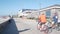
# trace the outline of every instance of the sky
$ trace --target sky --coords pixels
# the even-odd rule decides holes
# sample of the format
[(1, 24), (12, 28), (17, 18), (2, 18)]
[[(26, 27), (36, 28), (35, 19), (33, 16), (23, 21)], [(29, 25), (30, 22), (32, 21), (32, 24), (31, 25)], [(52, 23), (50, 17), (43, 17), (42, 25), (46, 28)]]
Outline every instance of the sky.
[(60, 4), (60, 0), (0, 0), (0, 16), (7, 15), (16, 15), (17, 13), (18, 12), (20, 11), (18, 10), (27, 9), (39, 9), (43, 8), (56, 4)]

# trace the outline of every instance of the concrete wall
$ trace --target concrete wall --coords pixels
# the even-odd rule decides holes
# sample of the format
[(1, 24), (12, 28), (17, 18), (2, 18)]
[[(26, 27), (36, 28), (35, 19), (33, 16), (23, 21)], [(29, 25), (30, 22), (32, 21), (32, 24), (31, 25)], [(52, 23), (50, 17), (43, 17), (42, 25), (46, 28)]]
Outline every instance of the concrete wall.
[(13, 19), (10, 19), (6, 21), (5, 22), (0, 24), (0, 34), (8, 24), (12, 22), (10, 21)]
[[(25, 17), (28, 18), (37, 18), (39, 14), (39, 11), (37, 10), (32, 10), (34, 9), (30, 10), (27, 10), (23, 12), (24, 14), (29, 14)], [(27, 13), (27, 12), (28, 12), (29, 13)]]
[(51, 17), (53, 17), (55, 12), (55, 9), (51, 9)]
[(33, 12), (26, 17), (29, 18), (34, 18), (32, 17), (37, 18), (39, 14), (39, 12), (37, 11), (31, 11)]

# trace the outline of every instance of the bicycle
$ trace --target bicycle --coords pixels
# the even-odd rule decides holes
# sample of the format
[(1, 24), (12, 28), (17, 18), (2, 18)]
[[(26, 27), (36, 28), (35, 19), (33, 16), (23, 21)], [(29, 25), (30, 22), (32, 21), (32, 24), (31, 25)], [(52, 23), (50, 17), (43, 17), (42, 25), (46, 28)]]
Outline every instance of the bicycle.
[[(46, 24), (43, 24), (41, 28), (39, 28), (40, 32), (43, 32), (43, 31), (48, 33), (51, 33), (52, 32), (52, 29), (50, 30), (50, 26), (48, 26), (49, 24), (52, 24), (48, 22)], [(38, 23), (38, 27), (40, 25), (40, 23)], [(48, 24), (48, 25), (47, 24)]]
[(54, 29), (58, 31), (60, 31), (60, 23), (56, 23), (55, 26), (55, 28), (50, 27), (46, 25), (47, 27), (46, 28), (48, 29), (46, 29), (48, 32), (48, 34), (52, 32), (53, 30)]
[[(58, 31), (60, 31), (60, 23), (55, 24), (56, 25), (55, 28), (53, 28), (51, 27), (52, 22), (48, 22), (42, 26), (43, 26), (45, 29), (41, 28), (41, 29), (39, 28), (40, 32), (42, 32), (44, 31), (47, 32), (48, 34), (51, 33), (54, 29)], [(40, 25), (40, 23), (38, 23)], [(48, 24), (48, 25), (47, 24)], [(42, 29), (42, 30), (41, 30)]]

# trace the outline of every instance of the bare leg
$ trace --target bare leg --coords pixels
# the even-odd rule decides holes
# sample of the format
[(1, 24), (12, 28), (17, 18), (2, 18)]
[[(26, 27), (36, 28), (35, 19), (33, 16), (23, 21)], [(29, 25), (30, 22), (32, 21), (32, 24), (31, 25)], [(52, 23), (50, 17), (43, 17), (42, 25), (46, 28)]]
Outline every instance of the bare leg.
[(37, 29), (40, 30), (40, 26), (41, 27), (38, 23)]
[(52, 28), (55, 28), (55, 24), (54, 25), (53, 23)]

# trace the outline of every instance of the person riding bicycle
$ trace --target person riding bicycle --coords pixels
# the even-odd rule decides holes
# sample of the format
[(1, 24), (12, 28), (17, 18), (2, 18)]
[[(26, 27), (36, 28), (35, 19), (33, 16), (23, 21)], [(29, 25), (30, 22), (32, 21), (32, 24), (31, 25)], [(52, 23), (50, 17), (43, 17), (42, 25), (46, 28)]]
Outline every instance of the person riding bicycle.
[(46, 23), (46, 17), (44, 13), (43, 12), (40, 16), (39, 14), (38, 20), (38, 24), (40, 24), (40, 29), (42, 25)]
[[(43, 12), (40, 16), (39, 14), (38, 20), (38, 24), (40, 24), (40, 28), (42, 29), (39, 30), (43, 29), (41, 30), (45, 30), (45, 27), (44, 27), (47, 22), (46, 16)], [(47, 31), (42, 31), (45, 33), (43, 34), (47, 34)]]
[(52, 28), (53, 27), (54, 29), (55, 25), (55, 23), (56, 25), (58, 21), (58, 17), (57, 13), (54, 13), (53, 20)]

